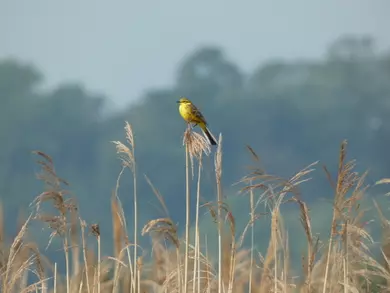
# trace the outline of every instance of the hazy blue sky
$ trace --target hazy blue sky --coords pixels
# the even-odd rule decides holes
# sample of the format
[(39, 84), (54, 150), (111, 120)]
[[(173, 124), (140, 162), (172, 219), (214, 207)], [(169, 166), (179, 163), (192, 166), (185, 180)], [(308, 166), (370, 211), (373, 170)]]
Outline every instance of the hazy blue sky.
[(211, 0), (183, 1), (176, 0), (158, 1), (124, 1), (78, 0), (55, 1), (51, 0), (0, 0), (0, 58), (12, 56), (37, 65), (45, 74), (49, 87), (64, 81), (81, 81), (88, 89), (108, 94), (118, 106), (140, 97), (145, 89), (173, 83), (178, 62), (194, 49), (205, 44), (221, 45), (229, 58), (238, 63), (247, 73), (266, 59), (275, 57), (294, 58), (303, 57), (307, 58), (320, 57), (329, 43), (343, 33), (369, 33), (377, 38), (379, 47), (390, 47), (390, 1), (358, 0), (337, 0), (315, 1), (305, 0), (283, 1), (233, 1)]

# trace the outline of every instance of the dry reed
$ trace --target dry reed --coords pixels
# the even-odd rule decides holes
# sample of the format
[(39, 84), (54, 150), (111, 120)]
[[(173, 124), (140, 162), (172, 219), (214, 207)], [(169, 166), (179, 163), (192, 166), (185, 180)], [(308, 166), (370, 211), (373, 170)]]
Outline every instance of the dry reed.
[[(390, 292), (390, 222), (375, 201), (374, 205), (378, 211), (382, 232), (380, 256), (375, 258), (369, 248), (375, 242), (369, 234), (361, 203), (369, 187), (364, 183), (367, 173), (359, 174), (355, 171), (355, 160), (347, 161), (346, 142), (341, 143), (337, 176), (334, 180), (329, 170), (324, 166), (325, 174), (334, 190), (333, 211), (328, 241), (320, 241), (313, 229), (309, 206), (301, 199), (299, 186), (309, 180), (317, 161), (287, 179), (267, 174), (262, 168), (258, 167), (238, 182), (244, 185), (241, 192), (249, 194), (249, 213), (246, 225), (237, 238), (236, 217), (224, 198), (222, 188), (222, 137), (220, 136), (214, 162), (217, 195), (215, 201), (200, 205), (202, 157), (212, 152), (205, 138), (188, 128), (183, 136), (186, 149), (186, 227), (184, 239), (180, 239), (177, 225), (171, 218), (163, 197), (146, 176), (146, 181), (159, 201), (166, 215), (146, 222), (141, 232), (141, 236), (151, 235), (153, 245), (152, 260), (145, 259), (139, 252), (138, 237), (138, 210), (134, 142), (132, 127), (126, 121), (125, 130), (127, 145), (118, 141), (114, 142), (123, 166), (111, 198), (113, 257), (102, 257), (102, 242), (108, 242), (101, 236), (99, 224), (88, 224), (80, 217), (75, 199), (67, 189), (68, 183), (57, 175), (53, 160), (43, 152), (36, 152), (41, 170), (37, 178), (44, 183), (44, 190), (33, 202), (34, 211), (20, 226), (16, 237), (11, 241), (7, 241), (4, 231), (3, 210), (0, 204), (0, 266), (1, 292), (10, 293), (25, 292), (84, 293), (129, 292), (135, 293), (154, 292), (206, 292), (210, 293), (299, 292), (305, 293), (326, 292)], [(291, 203), (299, 210), (301, 224), (306, 238), (307, 250), (302, 258), (302, 273), (299, 278), (292, 272), (289, 246), (293, 240), (284, 226), (282, 206)], [(29, 225), (34, 220), (47, 224), (50, 230), (48, 247), (57, 239), (61, 241), (65, 264), (52, 264), (28, 237)], [(134, 195), (133, 242), (129, 241), (126, 214), (122, 207), (118, 192), (120, 180), (125, 168), (130, 168), (133, 174)], [(216, 225), (218, 254), (216, 262), (212, 261), (206, 234), (204, 248), (200, 220), (200, 210), (206, 206)], [(268, 247), (264, 255), (257, 251), (257, 239), (264, 237), (256, 234), (255, 223), (269, 216), (271, 225)], [(190, 243), (190, 187), (192, 183), (189, 172), (198, 163), (196, 191), (194, 243)], [(252, 148), (247, 147), (254, 161), (259, 164), (259, 157)], [(94, 237), (97, 253), (93, 253), (88, 237)], [(245, 247), (245, 241), (248, 230), (250, 234), (249, 248)], [(381, 179), (376, 184), (389, 184), (390, 179)], [(258, 212), (261, 203), (266, 207), (267, 212)], [(59, 271), (58, 267), (65, 265), (64, 276)]]

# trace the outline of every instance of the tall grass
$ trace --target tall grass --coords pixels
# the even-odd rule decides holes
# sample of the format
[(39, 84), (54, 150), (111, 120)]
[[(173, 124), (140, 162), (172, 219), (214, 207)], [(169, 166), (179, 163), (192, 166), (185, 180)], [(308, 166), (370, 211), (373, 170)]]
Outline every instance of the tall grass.
[[(360, 174), (355, 171), (355, 161), (347, 161), (347, 141), (341, 143), (336, 179), (325, 166), (324, 173), (334, 190), (332, 219), (328, 234), (321, 242), (313, 230), (312, 219), (308, 206), (302, 199), (299, 186), (309, 180), (318, 162), (313, 163), (287, 179), (268, 174), (258, 166), (236, 183), (242, 186), (241, 201), (247, 201), (248, 211), (247, 226), (241, 231), (237, 231), (236, 219), (222, 192), (222, 173), (223, 143), (221, 135), (214, 156), (216, 195), (214, 202), (201, 203), (203, 157), (212, 155), (212, 148), (203, 137), (189, 128), (185, 131), (183, 140), (185, 156), (186, 187), (182, 194), (186, 197), (186, 221), (184, 238), (171, 218), (163, 197), (149, 179), (144, 177), (165, 212), (165, 217), (152, 219), (140, 230), (138, 220), (137, 178), (133, 130), (126, 121), (125, 128), (126, 144), (115, 140), (116, 151), (123, 165), (111, 198), (112, 240), (102, 238), (98, 224), (86, 223), (79, 214), (76, 200), (67, 189), (67, 182), (58, 176), (52, 158), (41, 152), (36, 152), (41, 170), (37, 178), (44, 183), (44, 190), (32, 203), (33, 211), (19, 226), (17, 235), (12, 239), (7, 238), (4, 232), (3, 210), (0, 203), (0, 272), (1, 292), (8, 293), (42, 292), (69, 293), (83, 292), (87, 293), (126, 292), (136, 293), (151, 292), (210, 292), (248, 293), (261, 292), (390, 292), (390, 221), (382, 214), (384, 208), (373, 202), (378, 212), (382, 234), (380, 255), (375, 258), (369, 247), (374, 241), (368, 232), (361, 203), (370, 187), (365, 184), (366, 173)], [(295, 205), (299, 209), (301, 225), (305, 234), (306, 250), (302, 257), (302, 268), (298, 277), (291, 267), (290, 244), (297, 239), (285, 229), (282, 209), (283, 205)], [(62, 243), (63, 265), (49, 261), (36, 244), (29, 240), (30, 224), (35, 221), (49, 226), (48, 247), (53, 241)], [(122, 208), (121, 197), (118, 192), (123, 173), (126, 168), (131, 169), (133, 185), (133, 216)], [(202, 233), (200, 222), (203, 209), (210, 213), (217, 241), (217, 256), (210, 254), (209, 239), (213, 235)], [(264, 235), (256, 234), (255, 224), (265, 218), (270, 218), (268, 246), (264, 254), (257, 251), (258, 241), (264, 239)], [(152, 238), (153, 251), (150, 260), (139, 255), (139, 236)], [(101, 247), (110, 241), (114, 243), (111, 257), (101, 257)], [(259, 158), (253, 149), (247, 147), (255, 162), (259, 164)], [(195, 213), (194, 230), (190, 229), (190, 213)], [(390, 179), (382, 179), (377, 184), (390, 184)], [(189, 205), (192, 196), (196, 196), (195, 207)], [(259, 207), (265, 205), (268, 211), (261, 213)], [(129, 236), (129, 220), (134, 234)], [(249, 248), (243, 245), (249, 237)], [(190, 191), (193, 187), (197, 190), (193, 195)]]

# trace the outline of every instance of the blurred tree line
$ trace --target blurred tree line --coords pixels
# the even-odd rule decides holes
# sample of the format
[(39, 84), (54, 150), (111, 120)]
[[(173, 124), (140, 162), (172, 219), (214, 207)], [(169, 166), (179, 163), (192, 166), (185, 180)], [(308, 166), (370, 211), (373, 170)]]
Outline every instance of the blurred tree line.
[[(31, 150), (40, 150), (52, 156), (59, 175), (71, 183), (70, 188), (77, 196), (83, 217), (92, 222), (99, 222), (103, 232), (111, 236), (110, 199), (121, 166), (111, 140), (124, 140), (123, 126), (126, 119), (132, 124), (136, 142), (136, 159), (138, 164), (139, 194), (141, 201), (141, 225), (161, 211), (143, 175), (147, 175), (164, 197), (173, 218), (183, 227), (185, 196), (184, 150), (182, 144), (182, 136), (185, 125), (178, 113), (175, 101), (181, 96), (187, 96), (202, 110), (214, 134), (223, 133), (223, 182), (226, 194), (234, 196), (240, 187), (231, 186), (250, 171), (246, 167), (252, 163), (245, 145), (250, 145), (260, 157), (264, 167), (271, 173), (287, 177), (313, 161), (319, 160), (335, 171), (340, 140), (349, 139), (349, 156), (358, 159), (359, 169), (371, 169), (371, 179), (388, 176), (390, 169), (388, 156), (390, 121), (390, 52), (376, 52), (373, 40), (369, 37), (346, 36), (337, 40), (329, 46), (326, 57), (321, 60), (299, 60), (292, 62), (273, 60), (261, 65), (252, 74), (244, 74), (237, 64), (226, 58), (221, 47), (205, 47), (195, 51), (178, 67), (176, 83), (173, 87), (150, 91), (135, 104), (109, 116), (103, 116), (105, 97), (89, 93), (81, 84), (64, 84), (49, 92), (39, 90), (44, 75), (33, 66), (13, 60), (0, 60), (0, 194), (11, 224), (19, 208), (26, 207), (41, 190), (42, 186), (34, 177), (36, 169)], [(214, 198), (213, 157), (204, 159), (204, 199)], [(321, 173), (308, 190), (310, 200), (331, 195), (325, 175)], [(132, 180), (128, 171), (123, 177), (119, 193), (131, 220)]]

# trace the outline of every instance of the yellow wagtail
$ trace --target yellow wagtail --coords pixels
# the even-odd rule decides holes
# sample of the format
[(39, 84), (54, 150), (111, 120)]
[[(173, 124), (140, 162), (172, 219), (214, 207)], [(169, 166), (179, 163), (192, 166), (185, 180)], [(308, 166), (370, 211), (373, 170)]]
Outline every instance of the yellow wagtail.
[(191, 123), (196, 124), (193, 126), (199, 125), (199, 126), (202, 130), (205, 136), (209, 141), (211, 145), (217, 145), (215, 138), (213, 136), (207, 127), (207, 123), (204, 117), (201, 113), (191, 101), (184, 97), (183, 97), (176, 103), (179, 103), (179, 111), (182, 117), (188, 124)]

